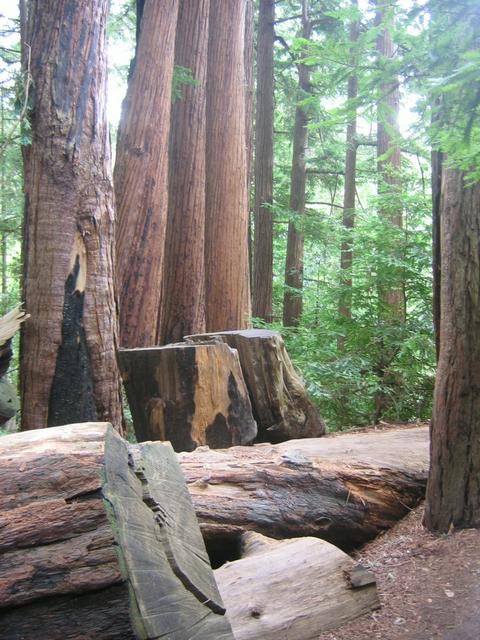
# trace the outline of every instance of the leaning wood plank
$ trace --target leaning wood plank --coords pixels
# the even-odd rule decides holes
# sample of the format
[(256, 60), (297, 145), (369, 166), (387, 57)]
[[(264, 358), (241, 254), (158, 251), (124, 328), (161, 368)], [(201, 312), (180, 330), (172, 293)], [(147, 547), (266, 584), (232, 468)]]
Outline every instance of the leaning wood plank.
[(187, 342), (199, 343), (213, 340), (222, 341), (238, 351), (240, 363), (251, 400), (254, 416), (258, 425), (258, 434), (257, 441), (278, 443), (290, 439), (316, 437), (325, 434), (325, 425), (316, 408), (309, 399), (304, 384), (295, 370), (286, 350), (281, 335), (273, 330), (253, 330), (232, 331), (186, 336)]
[(210, 546), (227, 539), (231, 542), (244, 531), (253, 530), (275, 538), (306, 536), (322, 537), (346, 550), (373, 538), (380, 532), (390, 527), (421, 499), (425, 491), (429, 457), (429, 428), (421, 428), (348, 434), (322, 438), (291, 441), (275, 445), (256, 445), (252, 447), (235, 447), (223, 452), (203, 448), (191, 453), (179, 454), (180, 463), (186, 478), (203, 534)]
[(251, 532), (242, 536), (246, 549), (241, 559), (225, 565), (214, 572), (236, 640), (315, 640), (321, 632), (336, 628), (357, 617), (379, 607), (379, 602), (373, 573), (369, 585), (354, 589), (349, 579), (350, 573), (355, 570), (355, 562), (336, 547), (322, 540), (307, 537), (279, 542)]
[(251, 405), (236, 352), (224, 344), (205, 344), (197, 345), (180, 343), (160, 347), (120, 350), (119, 358), (128, 399), (138, 440), (169, 440), (176, 451), (191, 451), (200, 445), (208, 445), (214, 448), (221, 448), (250, 443), (257, 434), (257, 427), (252, 415)]
[(168, 638), (172, 640), (188, 640), (192, 638), (233, 640), (182, 475), (171, 448), (163, 443), (129, 446), (107, 423), (85, 423), (6, 436), (0, 439), (0, 637), (4, 640), (36, 640), (40, 637), (50, 640), (122, 640)]

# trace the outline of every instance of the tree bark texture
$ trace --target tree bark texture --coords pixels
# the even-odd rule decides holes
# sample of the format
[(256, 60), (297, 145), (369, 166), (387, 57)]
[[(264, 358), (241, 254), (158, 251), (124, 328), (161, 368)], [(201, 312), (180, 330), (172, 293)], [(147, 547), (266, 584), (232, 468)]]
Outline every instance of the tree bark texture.
[(161, 313), (159, 326), (158, 345), (180, 341), (186, 333), (205, 331), (205, 275), (204, 252), (205, 222), (206, 82), (209, 12), (209, 0), (186, 0), (180, 4), (175, 47), (175, 64), (190, 69), (197, 85), (182, 87), (182, 96), (174, 102), (170, 138), (169, 201), (166, 236)]
[(211, 0), (207, 84), (207, 146), (205, 256), (206, 288), (206, 323), (207, 331), (247, 328), (249, 322), (250, 312), (248, 245), (248, 227), (249, 209), (247, 183), (247, 160), (245, 122), (245, 71), (244, 66), (245, 0)]
[(147, 0), (144, 5), (134, 68), (128, 86), (119, 131), (114, 179), (118, 220), (117, 237), (117, 282), (120, 311), (120, 345), (131, 348), (156, 345), (160, 307), (168, 199), (168, 153), (176, 25), (178, 12), (179, 0), (165, 0), (161, 2)]
[(464, 172), (448, 167), (446, 160), (443, 165), (441, 202), (440, 206), (442, 274), (441, 281), (440, 353), (435, 387), (431, 451), (431, 468), (428, 485), (425, 521), (429, 529), (446, 532), (451, 527), (464, 528), (480, 526), (480, 398), (478, 392), (480, 381), (480, 267), (478, 245), (480, 234), (480, 184), (466, 186)]
[(250, 195), (252, 176), (253, 147), (254, 129), (254, 121), (253, 117), (255, 82), (254, 68), (255, 50), (254, 43), (255, 15), (254, 0), (246, 0), (245, 13), (244, 59), (245, 77), (245, 126), (246, 142), (247, 164), (247, 194)]
[[(304, 242), (303, 219), (306, 195), (306, 164), (305, 159), (308, 142), (308, 132), (307, 127), (309, 119), (307, 109), (304, 105), (297, 104), (295, 112), (295, 123), (294, 128), (290, 196), (290, 210), (295, 216), (295, 220), (289, 222), (285, 270), (285, 287), (283, 309), (283, 326), (298, 326), (303, 310), (303, 274)], [(298, 102), (304, 100), (311, 92), (309, 67), (298, 62)], [(311, 24), (309, 18), (309, 0), (302, 0), (302, 38), (309, 40), (311, 33)]]
[(304, 384), (295, 370), (286, 350), (280, 333), (264, 330), (245, 330), (189, 336), (187, 342), (200, 342), (212, 340), (224, 342), (237, 351), (242, 371), (250, 397), (254, 416), (258, 426), (258, 435), (256, 441), (265, 442), (279, 442), (296, 438), (317, 437), (325, 434), (325, 425), (316, 408), (309, 399)]
[[(284, 541), (277, 541), (249, 531), (242, 536), (243, 553), (241, 559), (228, 563), (214, 572), (236, 640), (280, 640), (291, 638), (298, 640), (317, 640), (321, 632), (336, 628), (380, 606), (374, 575), (355, 564), (349, 556), (334, 546), (322, 540), (307, 537)], [(355, 587), (355, 577), (362, 573), (361, 586)]]
[(252, 530), (274, 538), (313, 536), (322, 538), (344, 549), (350, 549), (375, 537), (405, 515), (424, 495), (428, 469), (429, 434), (426, 427), (378, 432), (356, 433), (332, 437), (291, 441), (275, 445), (265, 444), (219, 451), (200, 449), (192, 453), (183, 453), (178, 456), (208, 548), (222, 548), (238, 539), (243, 532)]
[(151, 349), (121, 350), (119, 354), (123, 376), (137, 436), (140, 441), (151, 440), (169, 440), (176, 451), (191, 451), (200, 445), (207, 445), (213, 448), (223, 448), (252, 442), (257, 434), (257, 427), (252, 415), (251, 405), (236, 352), (223, 343), (198, 345), (179, 343)]
[(22, 29), (24, 55), (29, 61), (33, 81), (31, 110), (32, 142), (25, 152), (25, 201), (23, 294), (27, 311), (32, 316), (22, 331), (21, 360), (22, 428), (33, 429), (75, 421), (109, 419), (120, 430), (122, 426), (119, 376), (115, 356), (117, 330), (113, 275), (114, 218), (109, 145), (105, 108), (106, 86), (106, 56), (105, 45), (108, 2), (104, 0), (81, 0), (75, 3), (65, 0), (32, 0)]
[(121, 640), (168, 638), (172, 640), (189, 640), (194, 637), (205, 640), (232, 639), (231, 633), (183, 478), (171, 448), (162, 444), (129, 445), (106, 423), (85, 423), (2, 437), (0, 445), (0, 635), (3, 640)]
[[(353, 72), (348, 78), (347, 99), (349, 104), (350, 116), (346, 133), (345, 177), (342, 221), (346, 236), (341, 245), (341, 258), (340, 262), (341, 274), (341, 285), (342, 289), (339, 302), (339, 314), (348, 320), (352, 318), (352, 287), (353, 241), (351, 236), (355, 223), (356, 173), (357, 152), (358, 148), (356, 137), (357, 133), (357, 110), (355, 102), (358, 95), (358, 79), (355, 68), (356, 62), (356, 53), (354, 49), (359, 38), (359, 22), (357, 18), (350, 24), (350, 41), (352, 49), (351, 61)], [(345, 339), (342, 335), (337, 342), (341, 352), (345, 347)], [(358, 10), (358, 0), (352, 0), (352, 7)]]
[(273, 154), (274, 132), (274, 63), (273, 59), (274, 41), (275, 0), (260, 0), (258, 34), (256, 124), (254, 229), (254, 245), (253, 316), (261, 318), (268, 322), (272, 321), (273, 252), (273, 214), (271, 208), (273, 201)]

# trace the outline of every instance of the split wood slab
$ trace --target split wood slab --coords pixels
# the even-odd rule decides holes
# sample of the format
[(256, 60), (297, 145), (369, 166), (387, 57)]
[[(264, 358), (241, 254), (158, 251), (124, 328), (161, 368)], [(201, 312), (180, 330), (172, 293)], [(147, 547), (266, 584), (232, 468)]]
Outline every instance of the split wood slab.
[(233, 640), (184, 481), (172, 448), (161, 443), (130, 446), (107, 423), (84, 423), (0, 437), (0, 639), (5, 640), (123, 640), (167, 638), (171, 640)]
[(304, 384), (295, 370), (286, 350), (280, 333), (267, 330), (251, 329), (252, 330), (232, 331), (192, 335), (185, 338), (188, 342), (199, 343), (213, 341), (223, 342), (237, 350), (243, 374), (252, 403), (253, 413), (258, 425), (257, 441), (278, 443), (289, 439), (319, 437), (325, 433), (325, 425), (316, 408), (308, 397)]
[(179, 343), (160, 347), (119, 350), (119, 358), (125, 387), (132, 414), (136, 436), (139, 441), (154, 440), (169, 440), (176, 451), (191, 451), (200, 445), (210, 445), (213, 449), (251, 443), (257, 434), (257, 426), (253, 417), (250, 401), (236, 352), (223, 343), (198, 345)]
[(274, 538), (313, 536), (323, 538), (344, 549), (350, 549), (371, 539), (403, 517), (424, 496), (429, 462), (429, 428), (419, 427), (378, 432), (374, 431), (292, 441), (275, 445), (262, 444), (251, 447), (235, 447), (225, 451), (216, 451), (203, 447), (194, 452), (178, 454), (203, 534), (209, 545), (222, 546), (227, 540), (231, 543), (245, 531), (252, 530)]
[[(316, 640), (321, 632), (336, 628), (359, 616), (379, 607), (375, 578), (373, 574), (355, 563), (350, 557), (326, 541), (308, 537), (282, 541), (273, 540), (256, 533), (248, 532), (241, 537), (244, 549), (241, 559), (227, 564), (216, 570), (215, 575), (236, 640)], [(355, 576), (362, 573), (361, 586), (356, 586)]]

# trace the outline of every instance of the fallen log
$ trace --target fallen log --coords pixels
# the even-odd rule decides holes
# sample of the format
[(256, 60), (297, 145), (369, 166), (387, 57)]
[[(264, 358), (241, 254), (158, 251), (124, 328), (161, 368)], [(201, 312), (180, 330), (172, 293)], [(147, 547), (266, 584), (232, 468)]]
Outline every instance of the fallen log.
[(233, 640), (184, 481), (171, 448), (161, 443), (129, 446), (107, 423), (88, 423), (46, 429), (5, 436), (0, 439), (0, 637), (4, 640), (123, 640), (165, 638), (173, 640), (188, 640), (192, 638)]
[(252, 415), (251, 405), (236, 353), (225, 344), (204, 344), (198, 345), (179, 343), (160, 347), (137, 349), (123, 349), (119, 351), (119, 360), (138, 441), (155, 440), (169, 440), (176, 451), (191, 451), (200, 445), (208, 445), (214, 448), (226, 448), (231, 446), (250, 443), (257, 435), (257, 427)]
[[(379, 607), (375, 576), (355, 563), (350, 557), (331, 544), (322, 540), (307, 537), (283, 541), (276, 541), (256, 533), (249, 532), (242, 536), (243, 551), (241, 559), (227, 564), (216, 570), (215, 575), (236, 640), (316, 640), (321, 632), (336, 628), (357, 617)], [(362, 577), (361, 586), (355, 586), (359, 573)]]
[(317, 437), (325, 434), (325, 425), (316, 408), (309, 399), (303, 382), (295, 370), (286, 350), (281, 335), (274, 331), (253, 329), (252, 330), (232, 331), (205, 334), (191, 335), (185, 338), (187, 342), (200, 343), (214, 340), (224, 342), (238, 351), (240, 363), (252, 404), (253, 413), (258, 426), (257, 442), (269, 442), (276, 443), (291, 439)]
[(237, 557), (239, 536), (246, 531), (252, 530), (277, 539), (306, 536), (320, 537), (346, 550), (364, 543), (390, 527), (419, 502), (425, 491), (429, 458), (429, 428), (420, 427), (379, 432), (354, 433), (316, 439), (305, 439), (273, 445), (265, 444), (219, 451), (202, 448), (192, 453), (183, 453), (178, 456), (214, 566), (219, 566), (223, 561)]

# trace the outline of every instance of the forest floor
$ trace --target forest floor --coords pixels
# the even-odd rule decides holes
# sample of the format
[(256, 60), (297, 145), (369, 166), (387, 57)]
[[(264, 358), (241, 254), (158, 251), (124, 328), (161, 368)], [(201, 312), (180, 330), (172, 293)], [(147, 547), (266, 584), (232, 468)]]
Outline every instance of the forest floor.
[(463, 530), (440, 536), (431, 534), (422, 525), (423, 503), (389, 531), (364, 547), (355, 554), (355, 559), (372, 569), (376, 576), (381, 608), (354, 621), (337, 630), (321, 634), (317, 640), (430, 640), (434, 639), (451, 640), (480, 640), (480, 530)]

